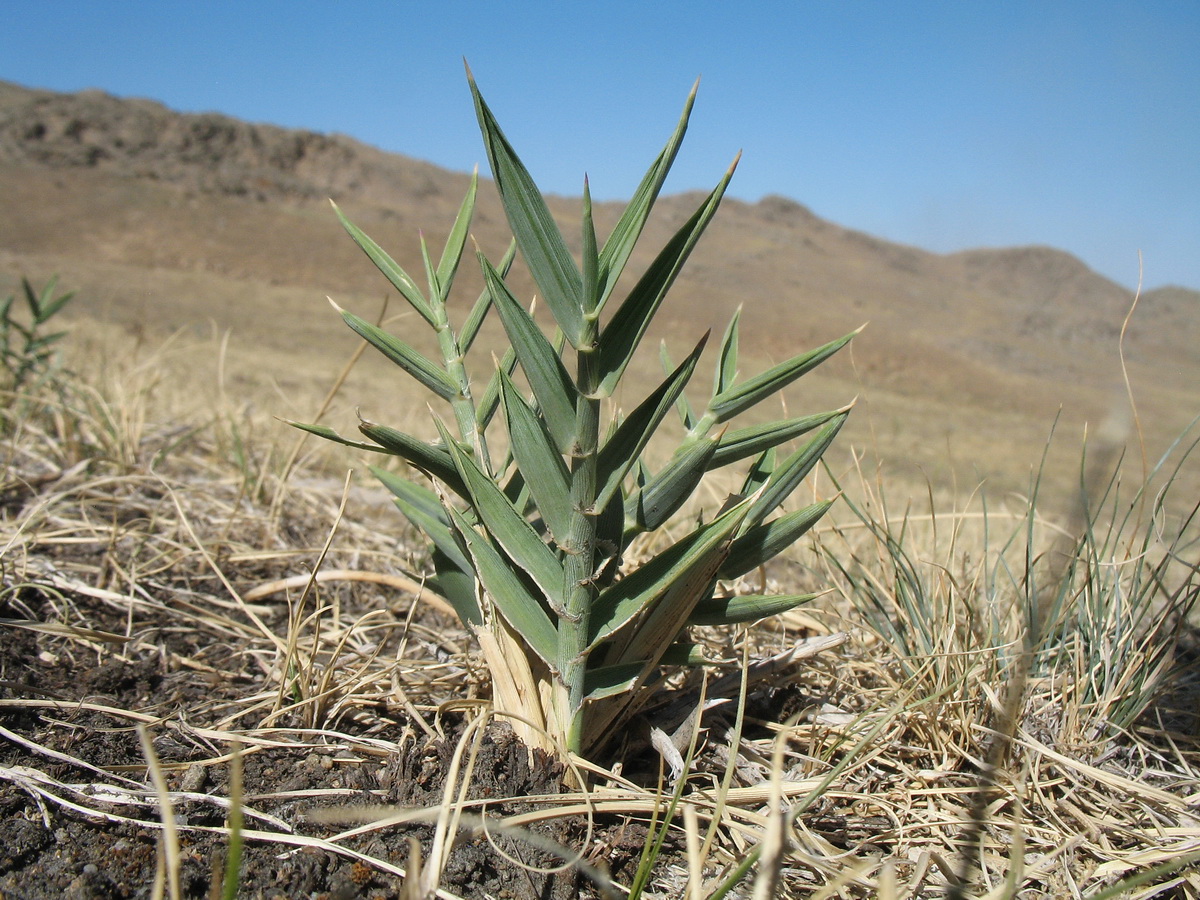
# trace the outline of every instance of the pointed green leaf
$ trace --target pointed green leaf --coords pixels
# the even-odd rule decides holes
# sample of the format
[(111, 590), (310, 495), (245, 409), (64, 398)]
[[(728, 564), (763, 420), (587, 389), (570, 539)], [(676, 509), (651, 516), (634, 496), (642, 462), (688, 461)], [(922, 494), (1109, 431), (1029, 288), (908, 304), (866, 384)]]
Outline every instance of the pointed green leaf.
[(372, 474), (393, 494), (396, 505), (409, 521), (427, 536), (433, 545), (461, 570), (470, 571), (471, 566), (451, 529), (450, 520), (436, 493), (424, 487), (376, 467), (369, 467)]
[(591, 195), (588, 181), (585, 176), (583, 198), (582, 227), (582, 289), (581, 296), (586, 322), (590, 314), (594, 317), (598, 312), (599, 297), (598, 293), (599, 265), (596, 234), (593, 220)]
[(594, 647), (656, 601), (678, 583), (692, 577), (701, 565), (711, 562), (714, 550), (723, 547), (743, 520), (749, 509), (749, 500), (744, 500), (728, 509), (709, 523), (700, 527), (644, 563), (631, 573), (600, 592), (589, 619), (589, 647)]
[(427, 443), (393, 428), (362, 420), (358, 429), (371, 440), (376, 442), (385, 452), (399, 457), (443, 483), (460, 496), (467, 497), (467, 491), (449, 454), (443, 446)]
[(483, 624), (484, 618), (479, 605), (476, 591), (478, 582), (473, 570), (463, 570), (453, 563), (435, 547), (431, 555), (431, 559), (436, 574), (425, 581), (429, 587), (448, 600), (464, 624), (477, 626)]
[(436, 279), (440, 289), (439, 298), (443, 306), (448, 298), (447, 295), (455, 277), (464, 249), (474, 211), (478, 182), (478, 173), (477, 168), (472, 174), (470, 184), (445, 244), (436, 272)]
[(814, 350), (781, 363), (762, 373), (715, 396), (709, 404), (709, 411), (715, 415), (717, 422), (725, 422), (782, 389), (819, 365), (839, 350), (856, 335), (856, 331)]
[(333, 429), (327, 426), (303, 423), (291, 420), (284, 420), (288, 425), (330, 441), (357, 449), (380, 453), (392, 453), (389, 450), (375, 444), (370, 444), (345, 438)]
[(583, 334), (582, 283), (581, 275), (535, 183), (509, 143), (479, 91), (473, 78), (467, 74), (489, 163), (513, 233), (531, 273), (552, 313), (573, 347), (578, 348)]
[(624, 693), (632, 688), (644, 669), (644, 663), (638, 663), (604, 666), (588, 669), (584, 678), (584, 690), (585, 700), (598, 700)]
[(419, 288), (407, 273), (374, 241), (346, 218), (337, 205), (330, 201), (344, 229), (412, 307), (430, 324), (436, 324), (432, 310)]
[(383, 354), (436, 394), (446, 400), (452, 400), (458, 397), (458, 387), (445, 371), (418, 351), (399, 339), (349, 311), (339, 310), (349, 326)]
[(600, 390), (603, 396), (611, 396), (633, 356), (662, 301), (718, 207), (733, 171), (732, 166), (720, 183), (691, 218), (671, 239), (634, 287), (602, 331), (599, 344), (601, 376)]
[(562, 592), (564, 584), (563, 568), (556, 556), (498, 486), (480, 470), (474, 460), (454, 444), (445, 428), (438, 422), (438, 428), (449, 448), (457, 468), (470, 494), (472, 505), (489, 534), (544, 593), (551, 607), (556, 610), (564, 609)]
[(693, 667), (698, 666), (713, 665), (714, 661), (707, 658), (704, 654), (704, 648), (698, 644), (683, 642), (672, 643), (662, 655), (659, 661), (660, 665)]
[(738, 359), (738, 326), (742, 307), (739, 305), (728, 326), (723, 338), (715, 369), (713, 395), (718, 395), (730, 389), (735, 384)]
[(480, 431), (486, 430), (499, 406), (500, 398), (500, 372), (504, 372), (510, 379), (516, 368), (517, 362), (516, 352), (510, 346), (505, 352), (476, 405), (476, 418)]
[(769, 447), (755, 461), (747, 472), (740, 492), (740, 496), (748, 497), (757, 493), (766, 483), (776, 468), (776, 447)]
[(665, 593), (647, 606), (644, 614), (634, 627), (628, 631), (625, 645), (615, 662), (632, 662), (638, 660), (647, 660), (655, 666), (664, 652), (676, 639), (686, 626), (697, 604), (712, 595), (717, 572), (728, 554), (730, 545), (728, 539), (712, 544), (705, 553), (698, 555), (692, 564), (675, 578)]
[[(676, 402), (676, 408), (684, 428), (687, 432), (691, 432), (695, 426), (696, 418), (690, 401), (685, 392), (681, 392)], [(664, 373), (670, 373), (674, 368), (665, 341), (661, 341), (659, 351), (660, 360)]]
[(638, 459), (667, 412), (674, 404), (693, 373), (708, 336), (707, 333), (682, 363), (622, 423), (601, 449), (598, 464), (598, 489), (596, 505), (601, 508), (614, 496), (625, 476)]
[(646, 532), (656, 530), (690, 498), (706, 472), (711, 468), (710, 461), (718, 446), (717, 439), (707, 438), (700, 441), (694, 441), (676, 453), (664, 468), (646, 483), (626, 501), (626, 531)]
[[(491, 306), (491, 291), (485, 286), (463, 325), (459, 335), (458, 342), (463, 354), (467, 353), (473, 344)], [(511, 241), (505, 254), (497, 270), (502, 280), (507, 277), (508, 273), (515, 258), (516, 248), (515, 241)]]
[(688, 621), (689, 625), (723, 626), (754, 621), (784, 613), (819, 596), (818, 594), (764, 596), (750, 595), (710, 598), (697, 604)]
[(523, 369), (558, 449), (565, 453), (574, 441), (575, 405), (575, 387), (559, 356), (531, 316), (512, 295), (486, 258), (480, 257), (486, 282), (511, 344)]
[(429, 304), (435, 311), (435, 315), (440, 319), (445, 317), (445, 310), (444, 293), (436, 271), (434, 268), (425, 236), (423, 230), (419, 234), (419, 242), (423, 264), (429, 289)]
[(785, 501), (821, 458), (848, 417), (848, 413), (842, 413), (833, 419), (816, 433), (810, 440), (781, 463), (772, 474), (755, 503), (747, 518), (748, 526), (757, 525)]
[(646, 173), (605, 243), (599, 257), (599, 306), (602, 307), (612, 293), (639, 238), (684, 137), (698, 87), (698, 80), (690, 92), (675, 131)]
[(507, 376), (501, 375), (501, 395), (509, 432), (511, 449), (543, 520), (558, 544), (562, 544), (568, 536), (571, 513), (570, 476), (566, 466), (543, 422), (528, 405)]
[(847, 410), (843, 409), (728, 431), (720, 439), (718, 448), (712, 459), (711, 468), (716, 469), (779, 445), (823, 425)]
[(765, 564), (789, 548), (815, 525), (832, 505), (832, 501), (822, 501), (783, 515), (767, 523), (759, 524), (749, 528), (734, 540), (728, 557), (718, 574), (721, 580), (734, 580)]
[(485, 590), (496, 607), (514, 629), (546, 665), (554, 669), (558, 638), (555, 626), (542, 605), (517, 575), (511, 561), (503, 557), (497, 549), (490, 544), (486, 537), (470, 526), (458, 511), (449, 509), (450, 516), (473, 561), (475, 570)]

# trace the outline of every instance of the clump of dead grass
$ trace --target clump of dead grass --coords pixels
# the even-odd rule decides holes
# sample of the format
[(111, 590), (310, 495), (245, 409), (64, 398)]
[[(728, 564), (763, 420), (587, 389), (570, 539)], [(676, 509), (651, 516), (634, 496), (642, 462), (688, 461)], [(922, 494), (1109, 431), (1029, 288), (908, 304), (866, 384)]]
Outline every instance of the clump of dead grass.
[[(201, 762), (157, 762), (171, 778), (164, 802), (147, 780), (147, 759), (105, 766), (6, 728), (4, 738), (22, 747), (23, 761), (0, 772), (30, 795), (47, 825), (66, 814), (163, 830), (163, 803), (201, 803), (229, 810), (229, 797), (186, 787), (186, 771), (227, 766), (235, 743), (248, 759), (269, 748), (331, 752), (343, 766), (375, 770), (414, 746), (454, 736), (448, 721), (466, 718), (439, 810), (374, 809), (351, 790), (326, 789), (305, 801), (339, 805), (347, 826), (312, 833), (261, 809), (269, 789), (248, 785), (242, 805), (246, 842), (319, 848), (407, 881), (415, 897), (431, 893), (461, 831), (522, 840), (549, 820), (649, 824), (643, 873), (621, 886), (596, 873), (597, 890), (694, 897), (741, 895), (814, 897), (1091, 896), (1121, 883), (1140, 896), (1200, 897), (1200, 881), (1185, 863), (1200, 854), (1200, 744), (1196, 730), (1195, 630), (1189, 614), (1197, 594), (1194, 509), (1175, 514), (1167, 472), (1165, 494), (1122, 498), (1115, 482), (1103, 481), (1084, 517), (1053, 516), (1033, 497), (1015, 509), (993, 509), (984, 496), (896, 509), (870, 478), (842, 486), (855, 515), (819, 532), (811, 554), (754, 576), (785, 590), (831, 584), (824, 601), (736, 635), (702, 634), (720, 665), (706, 678), (678, 675), (659, 704), (609, 768), (588, 764), (590, 789), (522, 798), (526, 812), (501, 816), (493, 811), (504, 798), (473, 799), (468, 789), (477, 738), (490, 716), (482, 670), (467, 637), (421, 582), (424, 565), (394, 518), (383, 519), (374, 495), (309, 463), (282, 430), (230, 433), (243, 412), (225, 406), (186, 423), (162, 399), (170, 368), (132, 359), (92, 381), (82, 377), (35, 400), (3, 438), (2, 587), (7, 629), (34, 630), (41, 664), (81, 668), (157, 656), (166, 672), (186, 672), (214, 686), (203, 697), (162, 695), (134, 708), (22, 689), (11, 671), (0, 707), (53, 720), (68, 708), (206, 749)], [(403, 863), (362, 850), (359, 837), (426, 820), (435, 836)], [(602, 865), (612, 832), (591, 831), (592, 839), (550, 854)], [(89, 775), (85, 784), (50, 774), (64, 762)]]

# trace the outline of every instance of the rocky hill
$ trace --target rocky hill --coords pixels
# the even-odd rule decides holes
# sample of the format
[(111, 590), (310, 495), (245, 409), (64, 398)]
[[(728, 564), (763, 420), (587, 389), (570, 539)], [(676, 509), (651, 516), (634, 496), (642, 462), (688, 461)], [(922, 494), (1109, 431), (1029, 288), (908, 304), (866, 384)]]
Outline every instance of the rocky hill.
[[(5, 290), (21, 273), (41, 279), (56, 271), (83, 296), (79, 311), (133, 328), (171, 330), (207, 321), (243, 339), (265, 365), (273, 347), (281, 367), (298, 345), (320, 356), (330, 323), (319, 301), (326, 294), (374, 303), (386, 286), (341, 231), (325, 200), (332, 198), (403, 263), (419, 273), (418, 228), (435, 244), (454, 215), (469, 176), (363, 145), (351, 138), (242, 122), (220, 114), (178, 114), (151, 100), (121, 99), (93, 90), (67, 96), (0, 82), (0, 276)], [(1028, 435), (1044, 435), (1057, 408), (1077, 422), (1103, 415), (1121, 381), (1118, 341), (1134, 296), (1064, 252), (1044, 247), (984, 249), (941, 255), (875, 238), (823, 220), (791, 199), (772, 196), (751, 204), (727, 199), (689, 266), (666, 313), (691, 332), (710, 325), (721, 329), (736, 305), (744, 304), (745, 344), (764, 359), (775, 359), (871, 322), (855, 345), (854, 362), (835, 372), (849, 395), (863, 394), (877, 411), (874, 437), (916, 460), (950, 435), (970, 452), (1000, 452), (1015, 428), (1005, 417), (1019, 416)], [(1165, 435), (1196, 413), (1194, 387), (1200, 378), (1200, 292), (1169, 287), (1142, 295), (1125, 335), (1125, 361)], [(492, 190), (484, 188), (473, 231), (480, 248), (497, 257), (508, 242), (507, 225)], [(658, 247), (694, 209), (698, 195), (662, 197), (644, 242)], [(579, 200), (550, 197), (552, 210), (573, 236)], [(620, 209), (610, 204), (596, 210), (601, 230), (614, 222)]]

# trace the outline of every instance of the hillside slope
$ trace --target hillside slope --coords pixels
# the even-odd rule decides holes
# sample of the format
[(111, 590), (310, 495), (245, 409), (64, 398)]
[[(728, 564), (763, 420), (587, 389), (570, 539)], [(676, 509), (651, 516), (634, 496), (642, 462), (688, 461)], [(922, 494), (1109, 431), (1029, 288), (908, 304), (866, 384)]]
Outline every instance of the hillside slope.
[[(96, 91), (65, 95), (0, 84), (0, 290), (24, 274), (38, 281), (57, 271), (82, 296), (75, 311), (143, 334), (214, 328), (231, 334), (234, 353), (253, 351), (254, 371), (296, 392), (330, 376), (353, 343), (326, 310), (323, 295), (373, 310), (387, 285), (342, 232), (326, 201), (331, 197), (408, 268), (419, 273), (418, 229), (437, 247), (469, 178), (343, 137), (246, 123), (218, 114), (182, 115), (152, 101), (119, 99)], [(1042, 247), (973, 250), (944, 256), (885, 241), (826, 222), (787, 198), (767, 197), (753, 204), (727, 199), (668, 303), (662, 335), (698, 334), (704, 327), (722, 328), (736, 305), (745, 304), (743, 347), (762, 361), (780, 358), (869, 323), (849, 356), (815, 379), (823, 393), (798, 402), (832, 407), (860, 394), (864, 402), (852, 436), (897, 465), (914, 467), (942, 479), (948, 441), (967, 474), (999, 475), (1008, 486), (1022, 482), (1058, 409), (1071, 429), (1107, 416), (1122, 392), (1118, 340), (1134, 297), (1065, 252)], [(1125, 357), (1153, 441), (1160, 446), (1195, 414), (1200, 368), (1200, 293), (1175, 287), (1144, 294), (1125, 336)], [(499, 257), (508, 241), (507, 225), (490, 185), (484, 187), (472, 235), (485, 253)], [(643, 244), (660, 246), (702, 199), (697, 194), (662, 197)], [(576, 234), (577, 198), (549, 198), (568, 236)], [(601, 233), (615, 221), (619, 208), (607, 204), (596, 211)], [(472, 301), (479, 278), (468, 275), (462, 302)], [(634, 257), (635, 271), (652, 259), (649, 249)]]

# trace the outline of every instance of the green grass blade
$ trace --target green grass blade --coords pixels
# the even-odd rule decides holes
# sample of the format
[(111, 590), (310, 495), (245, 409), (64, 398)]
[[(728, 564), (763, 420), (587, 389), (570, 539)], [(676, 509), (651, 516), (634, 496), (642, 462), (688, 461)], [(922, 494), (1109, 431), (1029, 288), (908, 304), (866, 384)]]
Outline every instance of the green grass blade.
[(600, 339), (601, 395), (610, 396), (633, 356), (662, 301), (718, 207), (733, 171), (732, 166), (723, 179), (688, 221), (674, 235), (619, 307), (602, 331)]
[(645, 606), (645, 614), (634, 629), (628, 630), (625, 645), (615, 662), (645, 661), (648, 670), (657, 665), (662, 655), (686, 626), (698, 603), (711, 597), (717, 572), (723, 563), (729, 550), (729, 537), (737, 527), (746, 510), (743, 506), (739, 515), (734, 517), (721, 539), (710, 543), (704, 553), (697, 555), (689, 566), (681, 571), (662, 595)]
[(644, 663), (636, 663), (605, 666), (589, 669), (585, 675), (584, 684), (585, 699), (594, 701), (624, 693), (632, 687), (644, 669)]
[(391, 493), (397, 506), (409, 521), (426, 535), (434, 545), (458, 567), (466, 571), (471, 569), (468, 559), (455, 539), (451, 529), (450, 520), (437, 494), (427, 488), (376, 467), (370, 467), (370, 471)]
[(449, 454), (444, 447), (428, 443), (393, 428), (362, 420), (358, 428), (367, 437), (381, 446), (385, 452), (400, 457), (415, 467), (440, 481), (460, 496), (467, 497), (466, 488)]
[(598, 466), (598, 482), (600, 488), (597, 494), (596, 507), (602, 508), (613, 498), (631, 467), (636, 463), (647, 443), (690, 379), (708, 337), (707, 333), (687, 357), (621, 424), (616, 431), (604, 444), (600, 451)]
[(694, 442), (677, 452), (663, 469), (649, 480), (626, 501), (626, 531), (631, 534), (655, 530), (665, 523), (691, 496), (706, 472), (712, 468), (710, 461), (719, 444), (714, 437)]
[[(458, 343), (464, 354), (469, 351), (479, 333), (488, 311), (491, 307), (491, 293), (485, 286), (465, 321), (459, 334)], [(511, 241), (500, 265), (496, 268), (502, 280), (506, 278), (515, 258), (516, 250), (515, 241)]]
[(843, 413), (832, 420), (822, 428), (805, 444), (786, 459), (775, 469), (756, 501), (747, 518), (748, 525), (757, 525), (785, 501), (821, 458), (845, 422), (848, 414)]
[(458, 386), (443, 369), (406, 343), (349, 311), (339, 309), (345, 321), (351, 328), (392, 361), (434, 393), (450, 402), (458, 397)]
[(512, 347), (524, 371), (559, 451), (566, 452), (574, 442), (575, 402), (575, 387), (558, 354), (532, 317), (512, 295), (503, 281), (485, 258), (481, 258), (484, 276)]
[[(695, 428), (696, 416), (686, 393), (681, 393), (676, 402), (676, 408), (684, 428), (689, 434)], [(659, 355), (664, 373), (670, 373), (674, 368), (666, 343), (660, 341)]]
[(730, 322), (723, 337), (715, 369), (713, 395), (717, 396), (733, 387), (736, 380), (739, 344), (739, 321), (742, 308), (739, 304)]
[(551, 607), (557, 611), (563, 609), (563, 568), (554, 553), (498, 486), (480, 470), (477, 464), (453, 442), (442, 424), (438, 422), (438, 427), (470, 495), (472, 505), (488, 533), (504, 550), (514, 563), (522, 569), (544, 593)]
[(500, 398), (500, 371), (511, 377), (515, 371), (517, 363), (517, 357), (515, 352), (510, 346), (503, 355), (476, 406), (476, 417), (480, 431), (486, 430), (499, 406)]
[(776, 448), (772, 446), (765, 450), (751, 466), (747, 472), (739, 494), (746, 497), (756, 494), (766, 484), (776, 467)]
[(709, 404), (709, 412), (715, 415), (717, 423), (727, 421), (755, 405), (790, 384), (822, 363), (848, 343), (859, 331), (855, 331), (812, 351), (798, 356), (779, 364), (764, 372), (715, 396)]
[(331, 202), (335, 212), (344, 229), (409, 304), (430, 324), (437, 324), (432, 309), (419, 288), (407, 273), (373, 240), (346, 218), (336, 204)]
[(695, 607), (687, 621), (688, 625), (722, 626), (750, 622), (784, 613), (816, 598), (820, 594), (794, 594), (790, 595), (747, 595), (728, 597), (713, 597), (702, 600)]
[(423, 230), (419, 236), (419, 244), (429, 290), (429, 303), (435, 314), (440, 320), (445, 318), (445, 306), (443, 289), (429, 253), (428, 245)]
[(448, 236), (435, 273), (440, 290), (438, 298), (444, 306), (447, 299), (447, 295), (452, 284), (462, 257), (474, 212), (478, 183), (478, 173), (477, 168), (472, 174), (470, 185)]
[(594, 646), (620, 628), (666, 593), (671, 587), (697, 570), (699, 564), (710, 561), (714, 549), (724, 545), (743, 520), (749, 509), (749, 500), (744, 500), (730, 508), (707, 524), (698, 528), (652, 558), (628, 575), (600, 592), (589, 621), (589, 647)]
[(582, 287), (581, 296), (585, 317), (596, 314), (599, 306), (599, 265), (596, 235), (592, 212), (592, 203), (588, 181), (585, 176), (583, 196), (582, 229)]
[(450, 603), (461, 621), (466, 625), (478, 626), (483, 624), (484, 618), (478, 602), (477, 587), (477, 579), (473, 566), (465, 569), (461, 568), (435, 546), (430, 554), (435, 574), (426, 580), (426, 584)]
[(502, 200), (512, 232), (547, 305), (572, 346), (578, 348), (583, 334), (582, 277), (538, 188), (506, 138), (468, 71), (468, 80), (493, 177)]
[(484, 536), (474, 529), (457, 510), (449, 509), (452, 521), (473, 560), (475, 570), (485, 590), (496, 607), (533, 651), (553, 670), (558, 638), (554, 624), (539, 601), (528, 589), (514, 570), (513, 563), (501, 555)]
[(570, 475), (564, 462), (543, 422), (529, 406), (508, 377), (501, 374), (501, 396), (509, 433), (511, 450), (540, 513), (556, 542), (560, 544), (567, 538), (571, 511), (570, 488)]
[(603, 306), (614, 289), (639, 238), (684, 137), (698, 88), (698, 81), (691, 90), (676, 128), (667, 143), (649, 168), (605, 243), (599, 255), (599, 307)]
[(711, 469), (716, 469), (777, 446), (825, 424), (848, 410), (836, 410), (787, 420), (783, 420), (729, 431), (720, 438), (718, 448), (712, 459)]
[(832, 505), (834, 501), (822, 501), (788, 513), (769, 522), (756, 525), (749, 528), (733, 542), (728, 558), (717, 576), (723, 580), (734, 580), (763, 565), (784, 551), (813, 527), (824, 515)]

